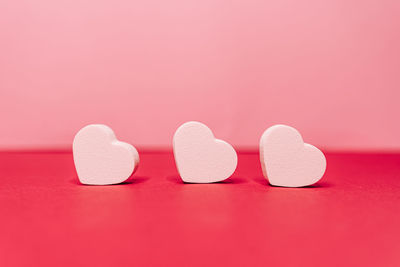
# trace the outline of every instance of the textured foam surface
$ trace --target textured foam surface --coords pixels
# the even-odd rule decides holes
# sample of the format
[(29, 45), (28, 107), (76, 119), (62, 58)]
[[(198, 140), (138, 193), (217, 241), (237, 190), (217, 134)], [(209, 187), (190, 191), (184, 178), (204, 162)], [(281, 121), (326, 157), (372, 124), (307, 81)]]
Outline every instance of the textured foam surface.
[(105, 125), (95, 124), (97, 125), (89, 125), (81, 129), (76, 135), (73, 142), (73, 155), (77, 173), (81, 183), (92, 185), (100, 185), (117, 184), (123, 182), (130, 177), (135, 170), (139, 162), (139, 156), (137, 150), (131, 145), (127, 143), (118, 141), (112, 129)]
[(237, 156), (236, 152), (232, 146), (226, 142), (215, 138), (211, 130), (205, 125), (199, 122), (186, 122), (178, 128), (174, 135), (173, 142), (174, 156), (179, 173), (183, 181), (193, 183), (210, 183), (224, 180), (231, 176), (235, 170), (237, 165)]
[(260, 140), (260, 159), (264, 175), (269, 181), (271, 185), (289, 187), (299, 187), (311, 185), (319, 181), (322, 177), (326, 168), (326, 160), (324, 154), (317, 148), (309, 144), (305, 144), (299, 132), (294, 128), (284, 125), (275, 125), (266, 130), (263, 134)]

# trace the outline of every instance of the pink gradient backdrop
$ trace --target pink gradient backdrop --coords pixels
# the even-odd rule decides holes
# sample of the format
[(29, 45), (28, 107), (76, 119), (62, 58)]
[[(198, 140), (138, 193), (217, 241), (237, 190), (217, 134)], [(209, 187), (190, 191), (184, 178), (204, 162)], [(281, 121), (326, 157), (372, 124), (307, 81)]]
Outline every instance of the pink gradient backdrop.
[(309, 1), (284, 0), (266, 1), (206, 1), (180, 0), (120, 1), (69, 0), (53, 1), (48, 0), (28, 1), (2, 0), (0, 4), (0, 148), (60, 148), (69, 146), (76, 131), (87, 123), (105, 123), (113, 127), (119, 138), (140, 146), (170, 146), (174, 130), (186, 120), (199, 120), (209, 125), (217, 136), (230, 142), (237, 147), (256, 147), (263, 131), (274, 123), (286, 123), (298, 128), (307, 141), (327, 149), (400, 149), (400, 48), (400, 1), (390, 0), (359, 1), (355, 0)]

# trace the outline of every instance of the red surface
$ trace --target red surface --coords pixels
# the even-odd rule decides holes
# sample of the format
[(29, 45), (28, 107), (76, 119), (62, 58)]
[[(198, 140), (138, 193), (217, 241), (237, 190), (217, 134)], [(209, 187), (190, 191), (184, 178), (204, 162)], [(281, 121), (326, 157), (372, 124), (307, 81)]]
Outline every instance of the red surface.
[(328, 168), (321, 184), (311, 188), (291, 189), (270, 187), (262, 176), (257, 154), (240, 154), (238, 168), (233, 177), (224, 183), (199, 185), (182, 183), (177, 175), (172, 153), (141, 153), (141, 166), (130, 183), (114, 186), (84, 186), (78, 184), (71, 153), (5, 153), (0, 153), (0, 266), (264, 266), (400, 266), (400, 155), (354, 154), (327, 154)]

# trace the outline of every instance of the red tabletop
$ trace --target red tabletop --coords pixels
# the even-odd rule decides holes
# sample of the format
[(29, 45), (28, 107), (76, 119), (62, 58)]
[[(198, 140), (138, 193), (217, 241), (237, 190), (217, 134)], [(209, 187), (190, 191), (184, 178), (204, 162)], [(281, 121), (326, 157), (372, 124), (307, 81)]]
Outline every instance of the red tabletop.
[(141, 152), (140, 168), (128, 183), (111, 186), (80, 186), (76, 176), (71, 153), (41, 152), (1, 152), (0, 157), (0, 266), (278, 266), (400, 266), (400, 154), (361, 154), (327, 153), (328, 168), (323, 180), (314, 187), (299, 189), (271, 187), (263, 177), (257, 153), (239, 153), (238, 169), (231, 178), (224, 182), (215, 184), (183, 184), (178, 176), (172, 153), (168, 152)]

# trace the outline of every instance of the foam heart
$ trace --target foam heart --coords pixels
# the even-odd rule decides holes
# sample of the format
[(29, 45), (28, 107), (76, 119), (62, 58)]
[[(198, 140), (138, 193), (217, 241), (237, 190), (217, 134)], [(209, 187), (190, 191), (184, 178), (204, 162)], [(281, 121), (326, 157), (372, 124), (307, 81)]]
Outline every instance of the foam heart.
[(127, 143), (118, 141), (112, 129), (105, 125), (93, 124), (82, 128), (76, 135), (73, 142), (73, 155), (75, 165), (80, 182), (84, 184), (95, 185), (102, 185), (117, 184), (122, 182), (129, 178), (136, 169), (139, 162), (139, 156), (137, 150), (131, 145)]
[(211, 130), (205, 125), (201, 123), (192, 121), (184, 124), (179, 127), (175, 133), (173, 139), (173, 146), (175, 159), (178, 171), (183, 181), (191, 183), (209, 183), (221, 181), (230, 177), (236, 169), (237, 163), (237, 156), (236, 152), (232, 146), (226, 142), (215, 138)]
[(299, 132), (295, 129), (291, 127), (283, 125), (275, 125), (266, 130), (263, 134), (260, 141), (260, 159), (264, 175), (269, 181), (271, 185), (287, 187), (301, 187), (311, 185), (319, 181), (322, 177), (326, 168), (326, 160), (324, 154), (317, 148), (309, 144), (305, 144)]

